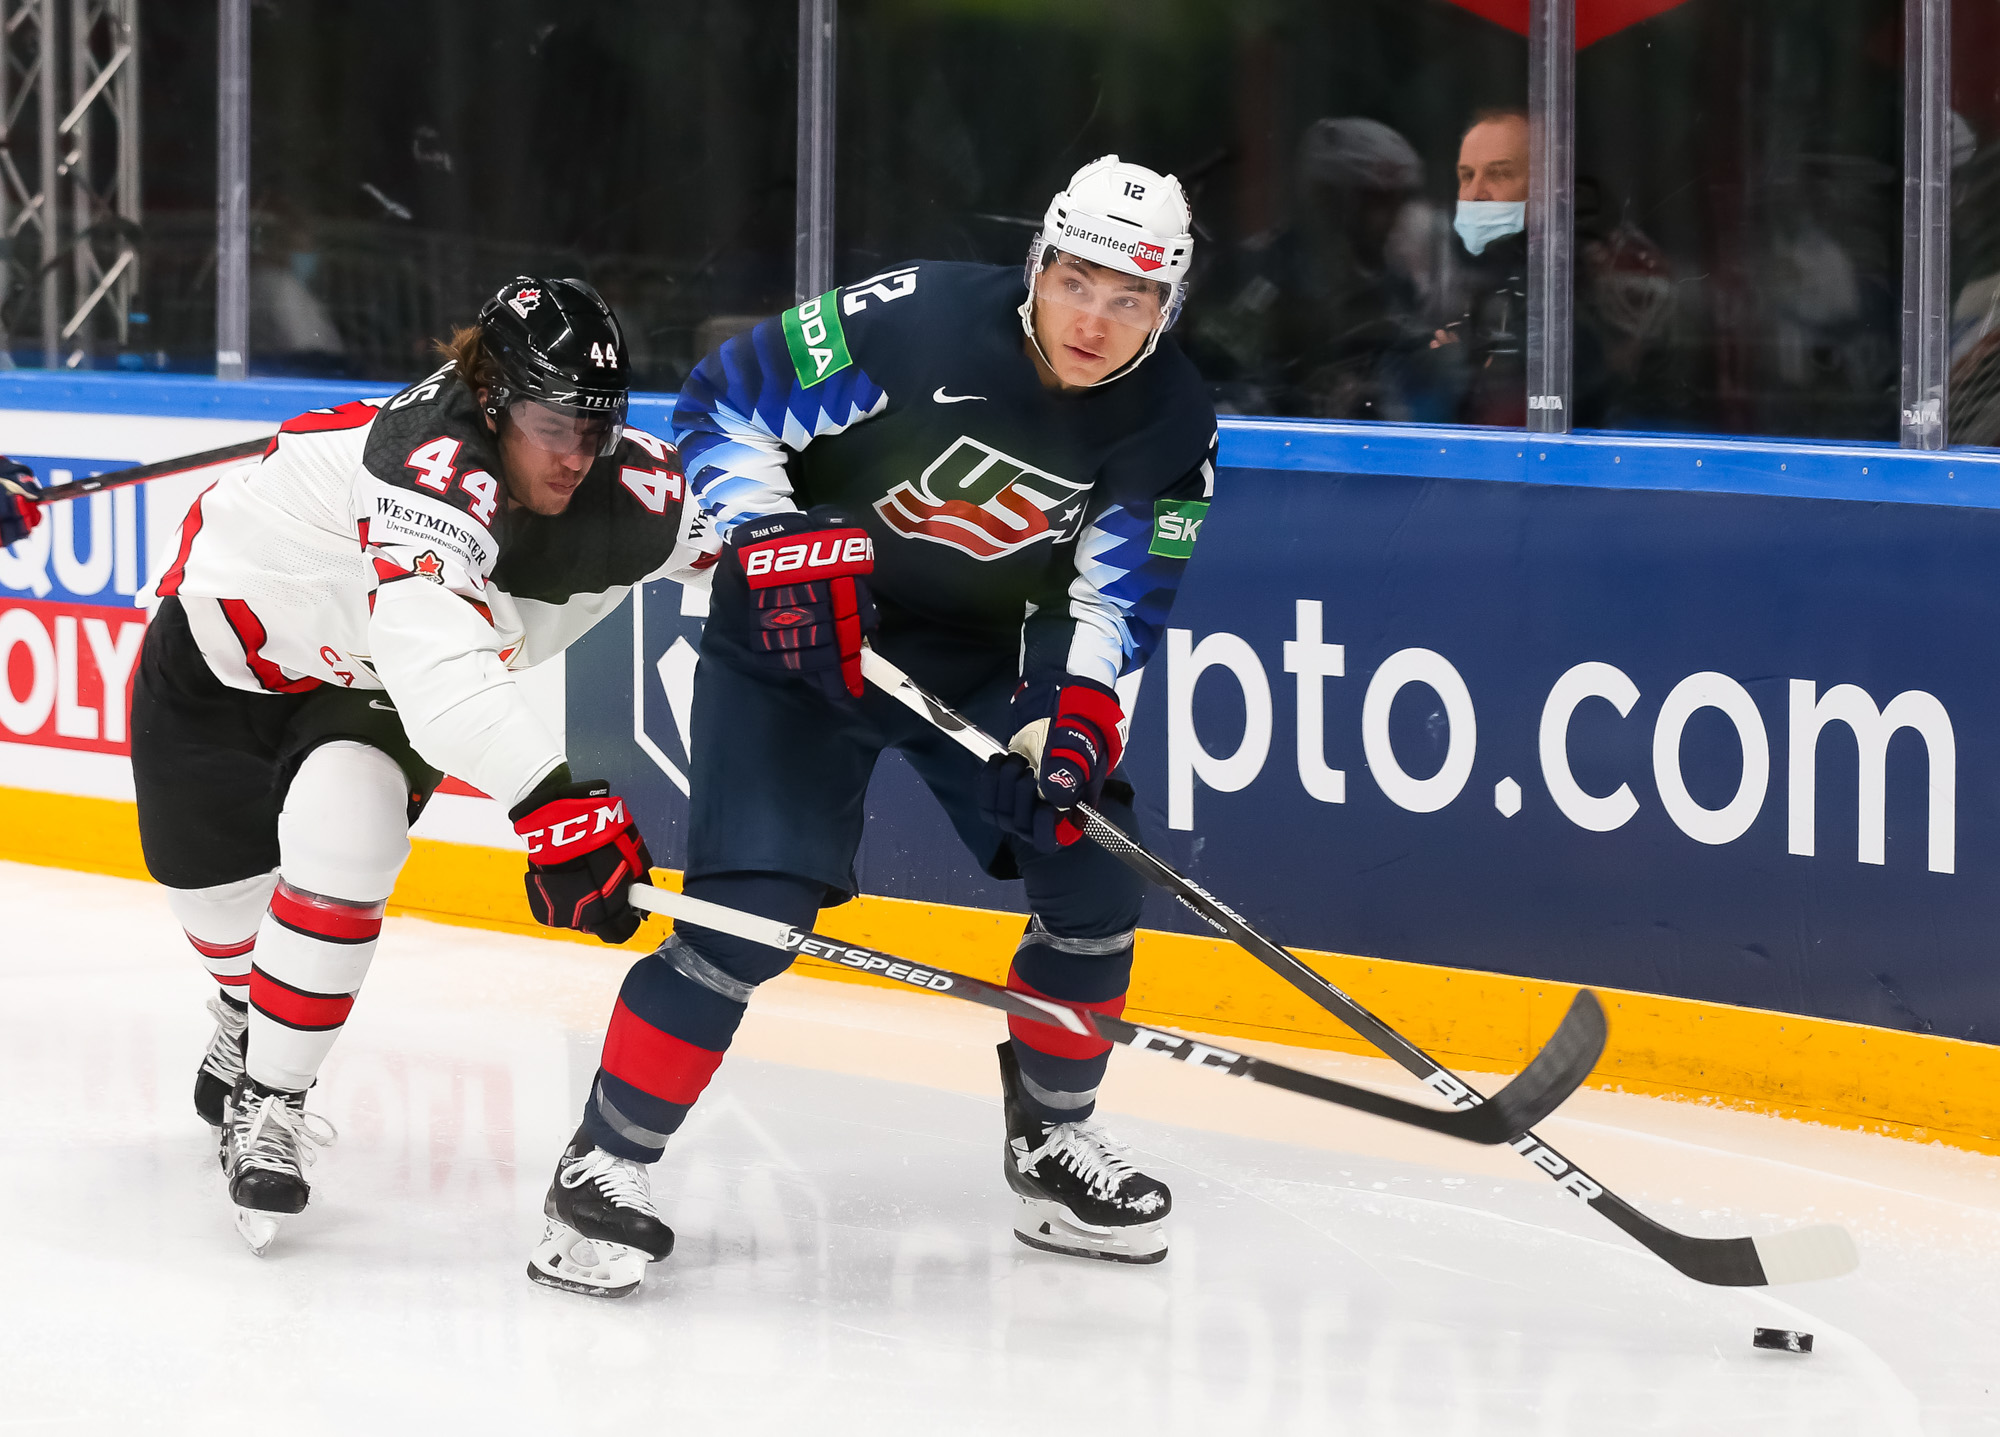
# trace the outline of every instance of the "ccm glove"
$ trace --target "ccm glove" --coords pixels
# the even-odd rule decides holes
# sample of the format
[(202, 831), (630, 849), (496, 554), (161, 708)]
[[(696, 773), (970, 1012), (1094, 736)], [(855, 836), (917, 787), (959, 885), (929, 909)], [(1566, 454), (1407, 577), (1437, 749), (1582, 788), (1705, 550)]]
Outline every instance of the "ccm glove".
[(1075, 843), (1086, 831), (1072, 811), (1079, 802), (1095, 806), (1122, 753), (1122, 709), (1114, 689), (1092, 680), (1067, 674), (1058, 681), (1025, 682), (1012, 701), (1017, 728), (1006, 755), (989, 758), (978, 796), (983, 816), (1005, 832), (1027, 840), (1042, 852)]
[(34, 497), (40, 488), (31, 469), (11, 459), (0, 456), (0, 547), (9, 546), (25, 538), (41, 521), (41, 507)]
[(878, 621), (865, 576), (873, 571), (873, 545), (866, 531), (831, 510), (816, 510), (810, 513), (787, 513), (741, 523), (733, 531), (716, 580), (719, 598), (744, 604), (748, 614), (748, 643), (753, 656), (774, 670), (807, 679), (836, 701), (861, 697), (865, 690), (860, 661), (862, 642)]
[(643, 916), (628, 904), (626, 894), (634, 882), (650, 881), (651, 857), (622, 799), (611, 795), (608, 783), (600, 780), (541, 787), (510, 812), (516, 831), (527, 841), (529, 862), (525, 883), (529, 907), (537, 921), (547, 926), (580, 929), (612, 944), (627, 942), (639, 928)]

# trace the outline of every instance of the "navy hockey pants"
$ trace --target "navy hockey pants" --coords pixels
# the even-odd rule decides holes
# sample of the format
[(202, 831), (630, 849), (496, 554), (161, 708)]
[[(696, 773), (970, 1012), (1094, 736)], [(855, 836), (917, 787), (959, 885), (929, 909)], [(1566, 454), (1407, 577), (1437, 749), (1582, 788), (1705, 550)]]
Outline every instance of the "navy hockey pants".
[[(883, 749), (898, 748), (932, 790), (976, 860), (994, 877), (1022, 879), (1031, 916), (1014, 956), (1007, 983), (1018, 991), (1079, 1003), (1115, 1016), (1123, 1010), (1143, 892), (1139, 879), (1088, 839), (1052, 854), (1039, 854), (985, 824), (975, 806), (980, 764), (937, 730), (873, 688), (857, 703), (837, 706), (803, 683), (750, 670), (707, 643), (696, 675), (692, 732), (695, 762), (686, 892), (809, 930), (820, 907), (844, 902), (857, 890), (853, 870), (869, 778)], [(600, 1148), (637, 1161), (655, 1161), (721, 1062), (755, 986), (787, 969), (792, 955), (680, 923), (671, 942), (633, 966), (624, 981), (585, 1118), (585, 1132)], [(1076, 1121), (1090, 1116), (1111, 1045), (1017, 1018), (1008, 1021), (1026, 1103), (1046, 1122)], [(1005, 736), (1016, 675), (1014, 653), (989, 646), (942, 643), (877, 641), (889, 657), (992, 734)], [(1136, 835), (1129, 788), (1115, 776), (1099, 808), (1111, 822)]]

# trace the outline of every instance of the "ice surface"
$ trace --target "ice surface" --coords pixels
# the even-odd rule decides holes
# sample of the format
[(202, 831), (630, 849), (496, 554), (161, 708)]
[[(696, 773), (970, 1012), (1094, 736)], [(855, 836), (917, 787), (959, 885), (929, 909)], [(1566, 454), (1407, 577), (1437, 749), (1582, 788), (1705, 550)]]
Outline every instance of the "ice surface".
[[(1706, 1289), (1681, 1278), (1513, 1158), (1120, 1050), (1106, 1090), (1107, 1117), (1176, 1192), (1170, 1257), (1135, 1269), (1034, 1253), (1011, 1238), (992, 1059), (1000, 1018), (941, 1000), (786, 977), (761, 992), (733, 1055), (655, 1177), (681, 1246), (632, 1300), (599, 1303), (531, 1286), (522, 1273), (550, 1168), (570, 1129), (626, 954), (401, 920), (389, 923), (374, 976), (312, 1102), (342, 1130), (315, 1170), (315, 1200), (260, 1261), (237, 1238), (189, 1089), (207, 1034), (207, 984), (155, 888), (0, 863), (0, 1233), (0, 1431), (450, 1432), (1371, 1434), (1604, 1433), (1882, 1434), (2000, 1432), (2000, 1160), (1632, 1095), (1583, 1093), (1542, 1131), (1628, 1197), (1694, 1231), (1721, 1234), (1832, 1220), (1852, 1226), (1864, 1253), (1857, 1275), (1769, 1292)], [(1316, 1071), (1413, 1091), (1387, 1063), (1279, 1049)], [(1758, 1325), (1814, 1332), (1809, 1358), (1751, 1348)]]

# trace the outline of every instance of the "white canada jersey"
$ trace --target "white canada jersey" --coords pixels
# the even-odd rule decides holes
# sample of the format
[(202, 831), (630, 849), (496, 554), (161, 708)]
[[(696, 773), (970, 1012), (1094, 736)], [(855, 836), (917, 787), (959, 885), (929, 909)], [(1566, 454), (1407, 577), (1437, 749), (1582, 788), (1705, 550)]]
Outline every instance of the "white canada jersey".
[(565, 758), (558, 743), (517, 694), (510, 673), (564, 651), (645, 579), (680, 571), (698, 556), (683, 532), (683, 482), (678, 451), (650, 434), (628, 429), (616, 452), (597, 461), (561, 515), (545, 516), (507, 506), (496, 441), (468, 389), (449, 366), (390, 399), (358, 401), (300, 415), (282, 425), (261, 462), (220, 479), (195, 502), (183, 523), (176, 559), (159, 584), (160, 597), (177, 596), (211, 669), (224, 684), (254, 692), (292, 695), (325, 684), (386, 690), (418, 755), (512, 807)]

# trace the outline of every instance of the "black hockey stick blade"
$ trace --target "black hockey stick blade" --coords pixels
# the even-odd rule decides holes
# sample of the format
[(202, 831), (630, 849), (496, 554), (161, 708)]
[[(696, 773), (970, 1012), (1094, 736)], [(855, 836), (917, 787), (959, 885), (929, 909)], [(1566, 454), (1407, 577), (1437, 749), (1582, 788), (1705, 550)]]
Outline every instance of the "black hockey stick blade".
[[(1711, 1285), (1758, 1286), (1844, 1276), (1858, 1265), (1859, 1255), (1847, 1230), (1833, 1226), (1799, 1228), (1762, 1237), (1715, 1239), (1683, 1234), (1644, 1215), (1530, 1131), (1507, 1144), (1569, 1194), (1588, 1205), (1685, 1276)], [(1342, 1021), (1427, 1086), (1455, 1104), (1481, 1095), (1288, 951), (1260, 933), (1248, 921), (1091, 809), (1081, 804), (1075, 808), (1091, 838), (1137, 874), (1169, 890), (1188, 909)], [(980, 759), (1006, 752), (1002, 745), (869, 648), (863, 651), (864, 674), (872, 682)]]
[(269, 448), (271, 435), (189, 455), (116, 470), (40, 489), (30, 496), (40, 505), (56, 503), (115, 488), (256, 456)]
[(881, 950), (807, 934), (774, 920), (647, 885), (634, 885), (627, 894), (633, 906), (781, 950), (827, 961), (932, 994), (959, 998), (1083, 1036), (1090, 1036), (1467, 1141), (1490, 1145), (1506, 1142), (1553, 1109), (1585, 1079), (1604, 1043), (1603, 1011), (1590, 994), (1581, 992), (1555, 1037), (1524, 1073), (1488, 1101), (1448, 1110), (1435, 1109), (1183, 1035), (1057, 1001), (1020, 994), (998, 984), (906, 960)]
[(1607, 1022), (1603, 1007), (1592, 990), (1579, 989), (1555, 1034), (1521, 1074), (1489, 1097), (1464, 1111), (1469, 1115), (1487, 1114), (1496, 1136), (1485, 1141), (1510, 1142), (1528, 1133), (1534, 1126), (1555, 1111), (1588, 1076), (1601, 1056), (1607, 1037)]

